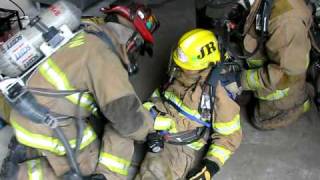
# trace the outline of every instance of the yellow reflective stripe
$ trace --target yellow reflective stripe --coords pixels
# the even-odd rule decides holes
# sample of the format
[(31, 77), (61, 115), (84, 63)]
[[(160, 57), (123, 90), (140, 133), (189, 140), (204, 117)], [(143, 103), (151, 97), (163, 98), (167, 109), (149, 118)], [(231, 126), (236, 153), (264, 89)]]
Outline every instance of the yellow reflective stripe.
[(232, 153), (230, 150), (224, 148), (224, 147), (212, 144), (209, 148), (209, 150), (207, 154), (207, 156), (211, 156), (216, 158), (223, 164), (229, 159)]
[(262, 87), (260, 83), (260, 82), (258, 74), (258, 70), (254, 69), (249, 69), (251, 70), (247, 70), (245, 74), (246, 74), (246, 77), (249, 88), (253, 89), (257, 89)]
[(172, 119), (165, 116), (158, 115), (155, 120), (154, 125), (154, 129), (157, 130), (169, 131), (171, 133), (176, 133), (177, 131), (175, 123)]
[(160, 115), (156, 117), (154, 124), (154, 129), (157, 130), (169, 130), (171, 127), (171, 121), (172, 121), (171, 119), (164, 116), (160, 116)]
[[(80, 150), (86, 147), (93, 142), (96, 138), (97, 137), (92, 127), (91, 126), (87, 126), (85, 130), (84, 129), (83, 134), (82, 141), (80, 145)], [(69, 141), (70, 146), (73, 148), (77, 147), (76, 146), (76, 139), (73, 139)]]
[(70, 48), (72, 48), (80, 46), (84, 44), (85, 43), (84, 32), (82, 32), (80, 33), (76, 36), (69, 42), (67, 46)]
[(83, 23), (88, 22), (90, 22), (88, 23), (92, 22), (98, 25), (102, 25), (105, 24), (104, 18), (102, 17), (91, 17), (89, 18), (83, 18), (82, 17), (81, 22), (85, 22)]
[[(22, 144), (26, 145), (27, 146), (35, 148), (49, 151), (58, 155), (63, 155), (66, 153), (63, 144), (56, 138), (45, 136), (40, 134), (36, 134), (28, 131), (18, 124), (15, 120), (11, 120), (11, 124), (14, 129), (17, 140)], [(90, 144), (96, 139), (96, 135), (92, 128), (93, 127), (88, 126), (87, 127), (84, 131), (84, 133), (80, 147), (80, 149), (82, 149)], [(74, 148), (76, 145), (76, 141), (77, 140), (73, 139), (69, 141), (70, 146)]]
[(153, 103), (149, 102), (145, 102), (143, 105), (145, 109), (147, 109), (149, 112), (151, 108), (155, 106)]
[(308, 69), (310, 62), (310, 53), (308, 52), (306, 56), (307, 61), (306, 64), (305, 69)]
[(157, 98), (160, 97), (160, 93), (159, 89), (157, 89), (152, 93), (151, 97), (153, 98)]
[(308, 100), (304, 102), (303, 107), (303, 112), (306, 112), (310, 110), (311, 106), (311, 104), (309, 100)]
[(99, 163), (101, 164), (110, 170), (119, 174), (126, 176), (128, 175), (128, 173), (130, 165), (130, 161), (128, 161), (124, 159), (117, 157), (105, 152), (100, 152)]
[(39, 159), (35, 159), (33, 160), (29, 160), (26, 162), (28, 171), (29, 180), (42, 180), (44, 179), (41, 165), (41, 160)]
[[(178, 97), (176, 97), (174, 93), (167, 91), (166, 90), (164, 94), (165, 98), (166, 98), (177, 105), (178, 106), (184, 111), (189, 114), (200, 120), (205, 121), (209, 121), (206, 119), (201, 118), (201, 116), (197, 110), (190, 109), (190, 108), (185, 105), (184, 104)], [(184, 116), (184, 115), (180, 113), (180, 115)]]
[[(49, 58), (49, 59), (40, 65), (39, 70), (42, 76), (51, 84), (56, 88), (59, 90), (75, 90), (75, 89), (70, 83), (67, 77), (56, 64), (55, 64), (51, 58)], [(84, 93), (81, 97), (80, 104), (80, 106), (92, 112), (96, 111), (96, 108), (94, 104), (94, 100), (92, 96), (88, 93)], [(78, 105), (78, 100), (80, 97), (80, 93), (75, 93), (73, 94), (65, 97), (74, 104)]]
[(223, 135), (229, 135), (237, 131), (241, 128), (240, 120), (240, 116), (238, 113), (231, 121), (227, 122), (220, 122), (214, 123), (213, 130), (214, 128), (214, 131)]
[(251, 68), (258, 68), (263, 66), (264, 62), (262, 59), (249, 59), (248, 58), (247, 63), (250, 69)]
[(288, 96), (289, 88), (287, 88), (283, 90), (277, 90), (266, 96), (259, 96), (258, 98), (262, 100), (271, 101), (278, 100), (287, 96)]
[(200, 150), (205, 144), (200, 140), (197, 141), (189, 144), (187, 146), (195, 150)]

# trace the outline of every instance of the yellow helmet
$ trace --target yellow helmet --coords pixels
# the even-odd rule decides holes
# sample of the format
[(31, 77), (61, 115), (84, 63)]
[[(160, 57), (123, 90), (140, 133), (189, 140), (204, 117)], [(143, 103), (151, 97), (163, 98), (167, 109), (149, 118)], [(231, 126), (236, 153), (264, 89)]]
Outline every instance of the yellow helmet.
[(218, 42), (216, 37), (212, 31), (201, 29), (194, 29), (184, 34), (180, 39), (177, 46), (174, 50), (172, 56), (173, 59), (176, 64), (183, 69), (190, 70), (201, 70), (207, 68), (211, 63), (215, 63), (220, 61), (220, 52), (218, 46)]

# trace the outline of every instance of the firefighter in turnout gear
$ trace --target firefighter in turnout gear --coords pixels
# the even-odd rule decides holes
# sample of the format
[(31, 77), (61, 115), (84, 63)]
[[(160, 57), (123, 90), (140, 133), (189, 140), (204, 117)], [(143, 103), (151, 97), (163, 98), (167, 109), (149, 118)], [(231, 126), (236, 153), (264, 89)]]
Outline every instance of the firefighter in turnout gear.
[[(171, 75), (175, 76), (166, 88), (160, 91), (156, 90), (152, 95), (149, 101), (144, 103), (144, 107), (149, 110), (154, 119), (153, 126), (157, 132), (149, 134), (147, 138), (150, 151), (157, 152), (159, 149), (154, 148), (158, 139), (164, 141), (164, 144), (158, 143), (164, 149), (157, 153), (148, 152), (143, 162), (139, 173), (135, 179), (203, 179), (210, 180), (219, 170), (232, 155), (239, 146), (242, 139), (242, 132), (240, 122), (240, 106), (233, 100), (239, 91), (234, 73), (219, 71), (215, 71), (219, 66), (221, 58), (217, 40), (214, 34), (210, 31), (202, 29), (194, 29), (184, 34), (180, 39), (177, 46), (172, 53), (171, 71)], [(226, 81), (226, 79), (233, 79), (233, 81)], [(212, 83), (207, 83), (209, 78)], [(208, 88), (213, 90), (208, 92)]]
[[(16, 68), (17, 63), (9, 67), (24, 72), (31, 67), (26, 65), (38, 66), (29, 75), (24, 77), (24, 86), (28, 91), (17, 98), (23, 97), (27, 94), (33, 94), (34, 98), (42, 108), (48, 109), (49, 116), (58, 121), (55, 127), (51, 124), (37, 123), (33, 120), (26, 118), (25, 113), (12, 110), (10, 116), (10, 124), (13, 128), (17, 142), (33, 150), (32, 157), (28, 155), (23, 162), (10, 166), (15, 169), (11, 175), (8, 170), (2, 171), (1, 177), (5, 179), (33, 180), (44, 179), (48, 180), (61, 179), (118, 179), (126, 177), (131, 159), (127, 159), (123, 156), (118, 156), (121, 147), (122, 153), (127, 151), (125, 147), (133, 146), (134, 141), (144, 141), (147, 135), (152, 129), (152, 118), (142, 105), (129, 81), (126, 69), (132, 72), (132, 67), (130, 63), (137, 54), (148, 43), (153, 44), (152, 33), (156, 30), (158, 23), (150, 9), (142, 5), (118, 6), (103, 9), (103, 11), (113, 18), (108, 17), (109, 21), (99, 26), (91, 22), (86, 22), (83, 28), (79, 30), (80, 18), (81, 11), (71, 4), (64, 1), (60, 1), (50, 7), (35, 25), (39, 30), (43, 30), (45, 26), (49, 26), (47, 17), (55, 17), (53, 25), (57, 25), (59, 20), (65, 21), (66, 25), (74, 20), (79, 21), (71, 30), (75, 30), (75, 35), (60, 48), (39, 64), (25, 64), (26, 69)], [(101, 142), (93, 126), (91, 119), (106, 123)], [(114, 134), (127, 139), (125, 143), (120, 143), (113, 138)], [(71, 9), (75, 11), (70, 15), (61, 17), (66, 9)], [(17, 74), (6, 74), (10, 77), (22, 76), (20, 71), (10, 71)], [(31, 42), (26, 42), (28, 37), (24, 36), (21, 41), (25, 40), (23, 45), (31, 46)], [(1, 69), (5, 60), (1, 59)], [(79, 170), (75, 175), (72, 170)], [(32, 105), (30, 110), (38, 106)], [(64, 142), (60, 134), (64, 134)], [(48, 41), (52, 44), (57, 41)]]
[[(240, 4), (246, 8), (249, 12), (245, 18), (245, 22), (242, 30), (243, 39), (244, 55), (252, 54), (246, 58), (248, 68), (241, 73), (241, 85), (244, 90), (253, 91), (256, 100), (252, 116), (252, 123), (258, 128), (264, 130), (269, 130), (284, 127), (295, 121), (310, 108), (310, 103), (306, 86), (306, 73), (309, 63), (309, 54), (311, 46), (308, 33), (312, 20), (312, 12), (305, 0), (240, 0), (229, 1), (229, 3)], [(211, 17), (210, 8), (214, 6), (209, 5), (199, 11), (206, 14), (206, 18)]]

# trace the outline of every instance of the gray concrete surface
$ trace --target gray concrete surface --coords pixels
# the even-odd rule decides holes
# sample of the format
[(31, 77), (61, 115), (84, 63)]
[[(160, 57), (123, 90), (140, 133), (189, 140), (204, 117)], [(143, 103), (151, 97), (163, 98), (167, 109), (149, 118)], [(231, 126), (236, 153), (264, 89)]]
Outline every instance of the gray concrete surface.
[(225, 165), (219, 173), (214, 179), (221, 180), (320, 180), (320, 158), (319, 154), (320, 150), (320, 120), (319, 115), (314, 108), (295, 123), (286, 128), (273, 131), (259, 131), (253, 128), (248, 122), (245, 113), (245, 108), (242, 108), (242, 125), (244, 133), (244, 139), (239, 149), (229, 161)]
[[(259, 131), (255, 129), (248, 123), (244, 106), (242, 109), (242, 125), (244, 133), (244, 139), (239, 149), (218, 174), (213, 178), (216, 180), (320, 180), (320, 120), (319, 115), (315, 109), (305, 115), (297, 122), (286, 128), (273, 131)], [(169, 58), (171, 48), (182, 34), (195, 26), (193, 4), (192, 0), (176, 0), (168, 3), (161, 7), (156, 7), (154, 10), (161, 22), (161, 28), (156, 34), (155, 52), (153, 58), (144, 57), (140, 62), (140, 71), (138, 75), (130, 77), (138, 94), (144, 101), (160, 83), (164, 81), (166, 68)], [(9, 136), (11, 136), (10, 128), (0, 130), (0, 161), (7, 150), (6, 146)], [(86, 15), (94, 14), (98, 14), (93, 7), (86, 12)], [(102, 6), (103, 2), (97, 5)]]

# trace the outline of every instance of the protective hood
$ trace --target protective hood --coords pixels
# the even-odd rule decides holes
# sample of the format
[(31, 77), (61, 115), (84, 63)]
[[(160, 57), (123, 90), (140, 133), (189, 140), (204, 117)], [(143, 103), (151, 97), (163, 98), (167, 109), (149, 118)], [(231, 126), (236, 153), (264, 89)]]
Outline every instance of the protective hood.
[(193, 74), (189, 74), (185, 72), (181, 71), (179, 73), (176, 78), (177, 82), (178, 81), (186, 87), (189, 87), (197, 83), (203, 84), (209, 74), (212, 67), (213, 66), (211, 66), (207, 68), (198, 72), (198, 73)]
[(135, 31), (124, 25), (118, 23), (112, 22), (107, 22), (103, 27), (108, 34), (111, 38), (113, 42), (117, 54), (125, 66), (131, 63), (127, 53), (127, 43), (132, 36)]
[(104, 26), (111, 31), (119, 44), (125, 45), (132, 36), (134, 32), (135, 31), (121, 24), (112, 22), (109, 22), (104, 25)]

